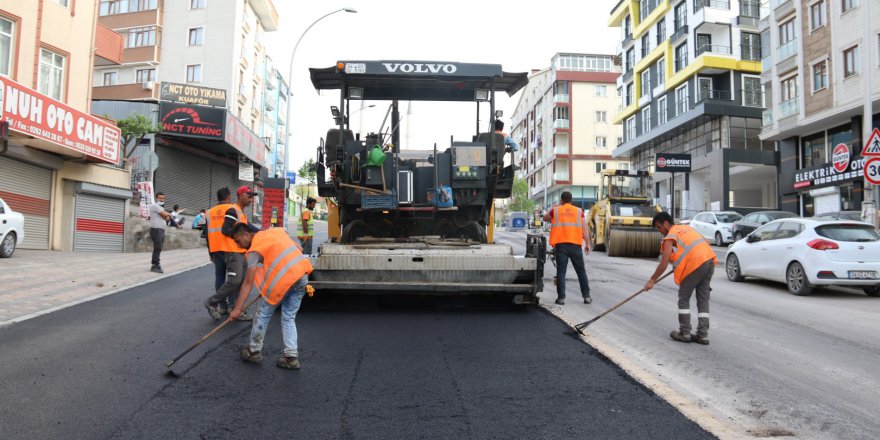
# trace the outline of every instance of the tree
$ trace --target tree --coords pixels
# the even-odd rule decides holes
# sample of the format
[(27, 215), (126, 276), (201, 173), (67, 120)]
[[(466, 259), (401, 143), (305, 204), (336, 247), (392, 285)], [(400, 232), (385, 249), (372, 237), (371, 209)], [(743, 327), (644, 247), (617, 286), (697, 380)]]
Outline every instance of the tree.
[(123, 142), (126, 150), (124, 158), (129, 159), (145, 137), (150, 134), (159, 132), (159, 130), (148, 117), (140, 114), (134, 114), (126, 118), (116, 121), (117, 126), (120, 128)]
[(533, 211), (535, 206), (535, 202), (529, 198), (529, 188), (528, 183), (525, 179), (519, 178), (515, 178), (512, 188), (512, 201), (508, 206), (509, 211), (520, 211), (529, 213)]
[(309, 158), (309, 159), (305, 161), (299, 169), (297, 178), (305, 181), (310, 184), (315, 182), (316, 176), (315, 163), (313, 159)]

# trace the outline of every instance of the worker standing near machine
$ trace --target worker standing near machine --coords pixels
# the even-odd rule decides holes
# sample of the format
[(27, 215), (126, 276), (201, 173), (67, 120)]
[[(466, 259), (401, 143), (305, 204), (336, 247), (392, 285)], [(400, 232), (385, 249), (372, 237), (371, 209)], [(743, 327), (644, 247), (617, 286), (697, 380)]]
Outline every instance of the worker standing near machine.
[(304, 254), (309, 255), (312, 253), (312, 246), (314, 234), (314, 214), (313, 212), (317, 202), (316, 198), (308, 197), (306, 201), (306, 209), (303, 209), (297, 227), (297, 235), (302, 247)]
[[(661, 247), (661, 260), (652, 276), (645, 285), (644, 290), (650, 290), (659, 276), (663, 274), (670, 262), (674, 268), (674, 280), (679, 286), (678, 312), (680, 329), (669, 334), (672, 339), (682, 342), (696, 342), (708, 346), (710, 285), (717, 259), (715, 253), (699, 232), (687, 225), (675, 225), (672, 217), (666, 212), (660, 212), (653, 217), (652, 225), (664, 236)], [(696, 289), (698, 316), (697, 333), (692, 335), (691, 330), (690, 298)]]
[[(584, 302), (588, 304), (592, 302), (589, 285), (584, 263), (584, 254), (590, 253), (589, 232), (584, 215), (584, 211), (572, 205), (572, 194), (568, 191), (564, 191), (561, 195), (562, 206), (556, 206), (544, 215), (543, 220), (551, 223), (550, 236), (550, 244), (554, 248), (557, 270), (557, 296), (556, 304), (564, 305), (565, 295), (565, 278), (569, 259), (576, 272)], [(584, 244), (583, 253), (580, 246)]]
[(240, 317), (243, 306), (252, 288), (256, 288), (262, 297), (253, 325), (248, 346), (240, 348), (240, 358), (248, 362), (259, 363), (262, 359), (262, 349), (267, 326), (276, 308), (282, 305), (281, 322), (284, 345), (284, 352), (275, 365), (281, 368), (290, 369), (300, 369), (300, 362), (298, 356), (298, 337), (295, 322), (296, 315), (308, 286), (308, 276), (312, 271), (311, 263), (283, 228), (273, 228), (263, 231), (244, 223), (237, 223), (233, 229), (232, 236), (238, 245), (246, 249), (247, 269), (234, 309), (230, 312), (229, 319), (234, 321)]

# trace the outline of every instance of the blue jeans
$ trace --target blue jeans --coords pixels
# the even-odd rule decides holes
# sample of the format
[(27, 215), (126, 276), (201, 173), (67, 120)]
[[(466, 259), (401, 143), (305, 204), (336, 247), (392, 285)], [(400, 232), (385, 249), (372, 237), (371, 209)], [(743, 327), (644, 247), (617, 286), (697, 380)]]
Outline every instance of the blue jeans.
[(272, 305), (261, 299), (258, 310), (253, 322), (249, 345), (249, 349), (253, 354), (262, 350), (264, 339), (268, 324), (276, 308), (282, 306), (281, 323), (284, 346), (283, 355), (287, 357), (298, 357), (298, 337), (295, 323), (295, 319), (305, 293), (305, 289), (308, 282), (308, 276), (304, 275), (301, 279), (296, 282), (286, 293), (279, 304)]

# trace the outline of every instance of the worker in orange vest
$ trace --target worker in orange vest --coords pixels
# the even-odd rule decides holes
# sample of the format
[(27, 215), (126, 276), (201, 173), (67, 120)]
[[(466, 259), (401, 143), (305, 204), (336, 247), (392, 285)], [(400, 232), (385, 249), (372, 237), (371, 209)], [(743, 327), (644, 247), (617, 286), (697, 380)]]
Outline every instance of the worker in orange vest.
[[(212, 318), (220, 319), (234, 303), (243, 279), (245, 265), (244, 260), (244, 254), (246, 250), (237, 245), (231, 237), (232, 229), (236, 223), (248, 223), (243, 209), (251, 204), (252, 198), (256, 193), (246, 186), (242, 186), (237, 191), (237, 204), (230, 204), (231, 195), (229, 189), (225, 187), (218, 190), (217, 195), (219, 204), (211, 209), (208, 214), (207, 227), (207, 241), (209, 253), (215, 268), (215, 293), (206, 300), (204, 304)], [(252, 315), (245, 315), (241, 320), (252, 320)]]
[[(661, 244), (662, 258), (655, 271), (644, 287), (646, 291), (651, 289), (657, 280), (665, 271), (669, 263), (673, 265), (675, 282), (679, 285), (678, 302), (679, 330), (670, 333), (672, 339), (682, 342), (695, 342), (705, 345), (709, 344), (708, 332), (709, 328), (709, 302), (711, 289), (710, 285), (717, 259), (715, 253), (699, 232), (686, 225), (675, 225), (672, 217), (666, 212), (660, 212), (653, 217), (652, 224), (664, 237)], [(698, 320), (697, 333), (692, 335), (690, 299), (696, 289)]]
[(283, 353), (276, 363), (278, 367), (288, 369), (300, 369), (298, 353), (298, 339), (295, 318), (308, 287), (308, 275), (313, 271), (308, 257), (302, 253), (300, 246), (289, 237), (283, 228), (273, 228), (263, 231), (244, 223), (234, 225), (232, 235), (237, 244), (246, 250), (247, 271), (236, 303), (229, 316), (230, 321), (239, 319), (244, 303), (252, 289), (256, 289), (262, 297), (253, 325), (248, 346), (241, 348), (239, 354), (244, 361), (256, 363), (262, 361), (262, 346), (269, 321), (278, 305), (282, 307), (281, 322), (284, 345)]
[[(589, 229), (587, 225), (583, 210), (572, 205), (572, 195), (568, 190), (561, 193), (562, 206), (556, 206), (544, 215), (543, 220), (550, 223), (550, 244), (554, 248), (557, 270), (557, 295), (556, 304), (563, 305), (565, 301), (565, 278), (569, 259), (576, 272), (584, 302), (588, 304), (592, 302), (587, 274), (584, 265), (584, 254), (589, 254), (590, 250), (589, 237)], [(585, 245), (581, 253), (581, 244)]]

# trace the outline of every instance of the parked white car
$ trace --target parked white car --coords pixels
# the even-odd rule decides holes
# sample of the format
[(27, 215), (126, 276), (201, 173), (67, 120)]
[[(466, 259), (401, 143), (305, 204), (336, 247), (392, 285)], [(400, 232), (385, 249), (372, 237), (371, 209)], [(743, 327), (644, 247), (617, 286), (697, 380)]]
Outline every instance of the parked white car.
[(21, 244), (24, 239), (24, 219), (22, 214), (13, 211), (3, 199), (0, 199), (0, 258), (8, 258), (12, 256), (16, 247)]
[(696, 215), (688, 224), (692, 227), (706, 239), (718, 246), (733, 242), (732, 229), (734, 222), (743, 218), (741, 214), (731, 211), (706, 211)]
[(827, 221), (799, 218), (786, 218), (770, 222), (760, 227), (743, 239), (736, 242), (728, 249), (726, 264), (726, 274), (731, 281), (738, 282), (748, 276), (786, 283), (789, 291), (796, 295), (808, 295), (814, 286), (846, 286), (861, 287), (868, 296), (880, 296), (880, 234), (871, 224), (849, 221)]

